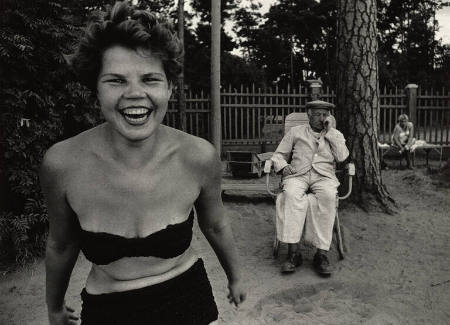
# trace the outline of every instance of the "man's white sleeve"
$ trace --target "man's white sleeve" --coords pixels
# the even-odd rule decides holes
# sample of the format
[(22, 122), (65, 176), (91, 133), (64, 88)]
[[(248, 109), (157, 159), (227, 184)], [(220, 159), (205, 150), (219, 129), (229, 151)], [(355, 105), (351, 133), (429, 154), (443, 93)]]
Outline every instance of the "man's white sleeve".
[(277, 148), (271, 159), (274, 164), (274, 169), (277, 173), (290, 163), (288, 161), (291, 155), (292, 150), (293, 146), (294, 137), (293, 135), (292, 128), (283, 138)]
[(342, 133), (336, 129), (331, 127), (325, 135), (325, 139), (329, 142), (334, 158), (337, 162), (341, 162), (343, 161), (348, 157), (349, 153), (348, 148), (347, 148), (345, 143), (345, 139)]

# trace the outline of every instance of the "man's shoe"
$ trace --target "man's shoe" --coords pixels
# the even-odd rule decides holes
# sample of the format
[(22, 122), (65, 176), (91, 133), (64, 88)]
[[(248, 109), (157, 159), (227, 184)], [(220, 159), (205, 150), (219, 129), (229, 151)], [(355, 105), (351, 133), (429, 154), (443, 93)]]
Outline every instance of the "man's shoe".
[(320, 251), (318, 250), (314, 256), (313, 261), (313, 265), (315, 270), (320, 276), (325, 277), (329, 277), (332, 273), (332, 268), (329, 261), (325, 251)]
[(290, 256), (288, 256), (287, 260), (282, 264), (281, 271), (283, 273), (291, 273), (295, 272), (295, 268), (301, 265), (302, 263), (302, 257), (300, 253), (297, 253)]

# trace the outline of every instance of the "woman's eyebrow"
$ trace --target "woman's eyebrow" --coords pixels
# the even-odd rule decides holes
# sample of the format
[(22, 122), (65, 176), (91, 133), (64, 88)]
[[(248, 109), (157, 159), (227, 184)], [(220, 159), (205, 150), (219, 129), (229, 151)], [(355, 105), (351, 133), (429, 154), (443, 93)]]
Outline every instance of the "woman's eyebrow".
[(109, 73), (105, 73), (100, 75), (100, 78), (105, 77), (124, 77), (123, 75), (118, 73), (111, 72)]
[(164, 74), (163, 74), (159, 72), (151, 72), (143, 74), (143, 77), (148, 77), (153, 76), (151, 77), (157, 76), (164, 77)]
[[(125, 75), (118, 73), (112, 72), (108, 72), (100, 75), (99, 78), (110, 77), (116, 77), (125, 78)], [(149, 72), (143, 74), (142, 77), (159, 77), (164, 78), (165, 75), (163, 73), (157, 72)]]

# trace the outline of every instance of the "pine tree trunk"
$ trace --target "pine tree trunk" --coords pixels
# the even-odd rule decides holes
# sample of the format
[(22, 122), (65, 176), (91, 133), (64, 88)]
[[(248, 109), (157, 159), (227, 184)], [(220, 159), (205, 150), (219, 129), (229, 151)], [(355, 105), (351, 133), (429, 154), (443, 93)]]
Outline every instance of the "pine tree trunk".
[(379, 151), (377, 147), (379, 118), (379, 97), (377, 51), (376, 0), (339, 0), (338, 13), (337, 56), (337, 114), (338, 124), (345, 134), (351, 157), (356, 166), (356, 176), (354, 182), (353, 199), (366, 208), (374, 204), (380, 205), (388, 211), (392, 211), (394, 201), (383, 184), (381, 175)]

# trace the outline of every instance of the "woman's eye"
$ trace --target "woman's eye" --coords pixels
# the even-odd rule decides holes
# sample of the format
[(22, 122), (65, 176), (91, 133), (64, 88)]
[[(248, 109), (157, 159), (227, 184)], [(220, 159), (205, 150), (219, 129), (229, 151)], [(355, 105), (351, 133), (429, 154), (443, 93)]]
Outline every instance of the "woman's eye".
[(157, 82), (160, 80), (156, 78), (144, 78), (144, 82), (148, 83)]
[(110, 79), (106, 81), (108, 82), (117, 84), (121, 84), (125, 82), (125, 80), (118, 78), (113, 78), (115, 79)]

